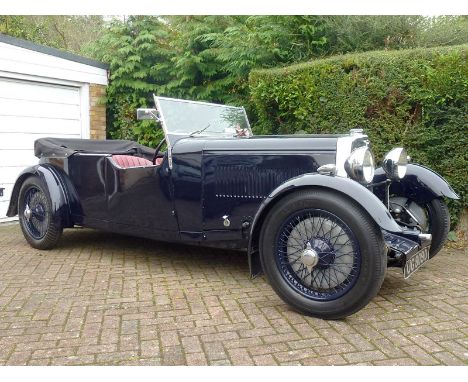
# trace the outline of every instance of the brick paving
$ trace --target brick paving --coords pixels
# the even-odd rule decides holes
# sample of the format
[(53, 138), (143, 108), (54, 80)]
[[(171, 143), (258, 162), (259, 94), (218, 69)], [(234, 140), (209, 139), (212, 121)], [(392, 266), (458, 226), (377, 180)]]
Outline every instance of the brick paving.
[(117, 365), (343, 365), (354, 364), (377, 365), (468, 365), (468, 281), (467, 248), (459, 250), (445, 250), (406, 282), (398, 269), (389, 269), (380, 294), (364, 309), (343, 321), (326, 321), (301, 315), (293, 311), (279, 299), (262, 277), (250, 280), (246, 255), (242, 253), (162, 243), (82, 229), (66, 230), (59, 248), (48, 252), (31, 249), (26, 243), (17, 224), (0, 226), (0, 365), (78, 365), (90, 364)]

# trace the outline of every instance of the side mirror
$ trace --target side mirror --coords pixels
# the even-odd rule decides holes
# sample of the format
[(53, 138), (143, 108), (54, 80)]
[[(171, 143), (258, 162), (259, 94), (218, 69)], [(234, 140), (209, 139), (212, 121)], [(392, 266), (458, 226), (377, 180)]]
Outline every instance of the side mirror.
[(137, 111), (137, 120), (147, 120), (154, 119), (159, 121), (159, 119), (157, 115), (157, 111), (156, 109), (144, 108), (138, 108)]

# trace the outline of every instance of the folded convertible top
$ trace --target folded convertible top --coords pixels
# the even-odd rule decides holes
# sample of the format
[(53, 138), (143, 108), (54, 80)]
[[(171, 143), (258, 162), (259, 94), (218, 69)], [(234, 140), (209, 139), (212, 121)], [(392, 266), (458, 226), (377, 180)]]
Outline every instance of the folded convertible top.
[(39, 158), (44, 157), (67, 157), (79, 152), (79, 153), (132, 154), (137, 154), (144, 157), (152, 158), (155, 150), (132, 141), (126, 140), (102, 140), (59, 138), (42, 138), (35, 141), (34, 148), (35, 156)]

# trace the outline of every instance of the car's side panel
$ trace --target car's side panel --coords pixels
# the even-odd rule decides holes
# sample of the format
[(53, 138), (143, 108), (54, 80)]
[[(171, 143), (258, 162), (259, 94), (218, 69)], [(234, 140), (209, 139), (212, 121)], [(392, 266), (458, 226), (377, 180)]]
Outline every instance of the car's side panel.
[(68, 158), (68, 175), (72, 184), (74, 185), (76, 192), (80, 201), (81, 207), (81, 211), (72, 211), (74, 220), (77, 224), (92, 227), (101, 228), (100, 223), (108, 220), (108, 216), (106, 194), (106, 155), (92, 154), (76, 154)]
[(288, 180), (304, 173), (314, 173), (321, 165), (335, 163), (337, 137), (317, 135), (304, 137), (293, 136), (275, 137), (253, 137), (246, 139), (207, 140), (203, 153), (202, 173), (203, 179), (203, 230), (207, 241), (220, 238), (224, 241), (240, 241), (239, 246), (246, 248), (248, 241), (250, 225), (262, 202), (277, 187)]
[[(258, 151), (254, 154), (235, 151), (219, 151), (204, 152), (203, 158), (203, 229), (205, 233), (214, 230), (223, 230), (230, 231), (232, 238), (238, 238), (243, 224), (251, 223), (262, 201), (277, 187), (288, 180), (305, 173), (314, 173), (322, 165), (328, 163), (334, 163), (336, 153), (327, 151), (321, 152), (305, 152), (301, 153), (287, 152), (278, 153)], [(230, 221), (226, 227), (226, 219)]]
[(106, 190), (108, 205), (108, 217), (110, 221), (119, 225), (135, 226), (156, 233), (160, 231), (179, 231), (174, 211), (171, 182), (166, 159), (161, 166), (125, 168), (118, 168), (109, 156), (106, 165)]
[(218, 139), (188, 138), (179, 140), (173, 147), (172, 155), (173, 161), (172, 176), (174, 188), (174, 199), (182, 240), (193, 241), (202, 241), (204, 245), (212, 245), (231, 248), (246, 248), (249, 233), (248, 224), (252, 220), (262, 201), (276, 187), (287, 180), (305, 172), (315, 172), (320, 165), (335, 162), (336, 137), (322, 136), (304, 138), (292, 136), (287, 138), (272, 137), (263, 139)]
[[(397, 181), (393, 181), (390, 187), (390, 193), (408, 197), (418, 202), (426, 203), (435, 198), (441, 197), (445, 197), (453, 199), (459, 199), (459, 197), (447, 182), (438, 174), (434, 171), (424, 166), (416, 164), (408, 164), (406, 174), (404, 178)], [(382, 168), (378, 168), (375, 172), (373, 183), (380, 183), (387, 179), (386, 174)], [(374, 192), (379, 198), (383, 200), (385, 193), (385, 185), (374, 186)]]

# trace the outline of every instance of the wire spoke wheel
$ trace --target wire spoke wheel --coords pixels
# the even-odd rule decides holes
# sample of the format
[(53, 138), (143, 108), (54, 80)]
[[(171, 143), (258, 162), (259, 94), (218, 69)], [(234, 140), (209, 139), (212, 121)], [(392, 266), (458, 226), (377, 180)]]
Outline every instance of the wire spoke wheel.
[(50, 213), (47, 209), (48, 204), (46, 195), (36, 186), (30, 186), (26, 191), (24, 198), (24, 203), (25, 205), (23, 213), (26, 228), (29, 234), (36, 240), (40, 240), (46, 235), (50, 220)]
[(361, 257), (358, 242), (348, 225), (337, 216), (330, 212), (319, 209), (305, 209), (290, 215), (279, 230), (275, 249), (277, 265), (283, 277), (291, 287), (309, 299), (324, 301), (334, 300), (342, 296), (352, 288), (359, 276), (361, 265)]
[(297, 191), (285, 196), (275, 204), (266, 217), (260, 233), (260, 258), (263, 269), (271, 286), (286, 303), (300, 312), (322, 318), (339, 319), (354, 313), (365, 306), (378, 292), (385, 276), (387, 259), (382, 232), (373, 219), (356, 202), (344, 195), (324, 189), (311, 188)]
[(24, 180), (19, 192), (18, 199), (18, 212), (21, 228), (25, 238), (33, 248), (45, 250), (54, 248), (60, 239), (63, 229), (61, 217), (57, 211), (54, 212), (52, 206), (54, 205), (47, 191), (47, 185), (39, 177), (31, 176)]

